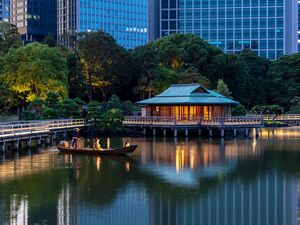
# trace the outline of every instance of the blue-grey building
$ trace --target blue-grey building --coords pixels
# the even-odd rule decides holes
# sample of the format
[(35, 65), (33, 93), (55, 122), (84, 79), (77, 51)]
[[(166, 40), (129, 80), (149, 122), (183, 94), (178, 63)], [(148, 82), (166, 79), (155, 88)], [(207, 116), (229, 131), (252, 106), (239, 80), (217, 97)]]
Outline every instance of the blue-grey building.
[(131, 49), (147, 43), (147, 0), (92, 0), (58, 0), (58, 29), (57, 31), (59, 40), (62, 44), (67, 46), (69, 45), (68, 34), (93, 31), (102, 30), (112, 35), (120, 45), (126, 48)]
[(246, 48), (250, 48), (260, 56), (275, 59), (285, 54), (290, 54), (298, 51), (297, 41), (298, 21), (297, 0), (198, 0), (149, 0), (149, 25), (148, 29), (149, 35), (149, 40), (152, 41), (157, 38), (165, 36), (175, 32), (180, 33), (193, 33), (207, 41), (211, 44), (222, 49), (227, 53), (239, 52)]
[(18, 30), (21, 35), (22, 40), (24, 44), (34, 41), (42, 41), (47, 34), (51, 33), (56, 36), (57, 26), (57, 0), (10, 0), (10, 22), (17, 26)]
[(7, 21), (8, 23), (9, 19), (9, 0), (0, 0), (0, 21)]

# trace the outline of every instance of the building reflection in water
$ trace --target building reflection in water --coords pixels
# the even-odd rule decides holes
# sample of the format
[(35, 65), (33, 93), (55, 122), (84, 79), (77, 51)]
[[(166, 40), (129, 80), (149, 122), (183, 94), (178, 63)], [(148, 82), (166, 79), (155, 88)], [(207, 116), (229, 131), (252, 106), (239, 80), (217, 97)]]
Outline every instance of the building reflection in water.
[[(184, 139), (176, 141), (163, 139), (137, 139), (133, 141), (138, 144), (139, 148), (133, 157), (138, 161), (138, 168), (133, 162), (125, 160), (121, 166), (116, 168), (117, 162), (111, 161), (107, 164), (107, 159), (98, 157), (88, 158), (70, 157), (66, 156), (61, 158), (67, 165), (71, 165), (73, 180), (65, 179), (54, 202), (56, 222), (60, 225), (85, 224), (156, 225), (181, 224), (196, 225), (260, 225), (297, 225), (298, 211), (298, 175), (285, 173), (276, 168), (266, 169), (253, 168), (253, 173), (244, 174), (242, 170), (253, 164), (245, 162), (257, 161), (264, 156), (262, 149), (268, 145), (261, 140), (215, 140), (211, 139), (201, 140), (188, 140)], [(83, 188), (92, 188), (87, 192), (93, 192), (95, 196), (100, 195), (103, 190), (97, 189), (91, 185), (80, 186), (80, 179), (89, 172), (98, 175), (101, 171), (111, 167), (117, 170), (122, 168), (127, 175), (125, 183), (115, 187), (115, 195), (105, 203), (93, 201), (83, 194)], [(11, 194), (8, 203), (0, 198), (0, 209), (7, 212), (9, 218), (4, 221), (0, 215), (0, 224), (29, 224), (31, 214), (35, 213), (28, 196)], [(0, 167), (2, 182), (12, 179), (18, 179), (20, 172), (12, 165), (6, 167)], [(20, 168), (33, 167), (37, 165), (33, 159), (26, 159)], [(38, 170), (52, 168), (52, 163), (45, 160), (46, 164), (39, 164)], [(94, 182), (97, 176), (93, 176), (83, 182)], [(83, 172), (82, 168), (85, 163), (93, 164), (87, 166), (87, 170)], [(29, 170), (21, 176), (31, 175)]]
[(10, 198), (10, 223), (8, 224), (15, 225), (27, 225), (28, 223), (28, 203), (27, 198), (26, 196), (22, 196), (12, 195)]
[(227, 225), (237, 224), (238, 225), (256, 225), (261, 224), (268, 225), (275, 224), (297, 225), (298, 210), (297, 205), (297, 180), (291, 177), (286, 178), (279, 173), (275, 171), (267, 175), (259, 176), (249, 182), (245, 182), (239, 179), (227, 182), (209, 191), (205, 196), (195, 197), (192, 201), (188, 200), (177, 201), (173, 199), (166, 199), (163, 195), (159, 196), (151, 194), (149, 199), (150, 211), (150, 220), (149, 224), (165, 225), (170, 224), (210, 225), (222, 224)]

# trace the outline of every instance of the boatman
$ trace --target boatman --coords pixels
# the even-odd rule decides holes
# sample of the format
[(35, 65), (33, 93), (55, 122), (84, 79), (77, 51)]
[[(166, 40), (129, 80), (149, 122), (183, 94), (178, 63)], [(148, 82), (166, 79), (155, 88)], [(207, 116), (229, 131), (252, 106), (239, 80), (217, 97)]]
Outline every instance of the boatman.
[(80, 137), (80, 133), (79, 135), (80, 129), (81, 128), (75, 128), (73, 132), (72, 145), (71, 143), (72, 148), (77, 149), (78, 144), (78, 140)]

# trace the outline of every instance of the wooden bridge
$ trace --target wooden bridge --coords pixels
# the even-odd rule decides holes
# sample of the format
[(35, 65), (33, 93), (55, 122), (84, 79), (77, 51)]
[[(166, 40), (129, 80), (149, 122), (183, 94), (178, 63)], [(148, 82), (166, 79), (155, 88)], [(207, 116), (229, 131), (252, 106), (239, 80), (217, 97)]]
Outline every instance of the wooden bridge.
[(269, 115), (263, 115), (263, 119), (266, 121), (275, 121), (285, 123), (291, 125), (299, 126), (300, 124), (300, 114), (286, 114), (276, 115), (273, 114)]
[(66, 132), (66, 131), (85, 126), (85, 122), (84, 119), (61, 119), (59, 120), (55, 120), (33, 121), (18, 121), (4, 122), (0, 123), (0, 143), (9, 141), (29, 139), (43, 136), (47, 136), (53, 133), (54, 134), (57, 132)]
[(209, 129), (209, 136), (213, 136), (213, 130), (220, 130), (220, 135), (223, 137), (228, 130), (233, 131), (235, 137), (238, 130), (243, 130), (247, 137), (250, 129), (259, 129), (264, 126), (264, 122), (262, 116), (253, 115), (255, 116), (234, 116), (212, 117), (182, 117), (178, 118), (174, 117), (149, 117), (133, 116), (125, 117), (123, 124), (124, 126), (142, 128), (145, 135), (147, 128), (152, 129), (154, 137), (156, 134), (156, 130), (159, 129), (163, 130), (163, 136), (166, 136), (167, 130), (174, 130), (174, 136), (177, 136), (177, 130), (184, 130), (186, 136), (188, 136), (189, 130), (193, 130), (197, 129), (200, 136), (203, 129)]

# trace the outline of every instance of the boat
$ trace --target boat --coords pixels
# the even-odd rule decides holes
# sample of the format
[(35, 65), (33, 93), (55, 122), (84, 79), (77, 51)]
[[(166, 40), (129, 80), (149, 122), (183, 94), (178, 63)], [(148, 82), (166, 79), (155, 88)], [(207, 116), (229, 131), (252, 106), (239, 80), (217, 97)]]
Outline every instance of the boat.
[(107, 149), (97, 150), (90, 148), (84, 148), (76, 149), (68, 147), (60, 146), (58, 146), (58, 151), (59, 149), (60, 153), (71, 154), (76, 154), (95, 155), (126, 155), (134, 152), (138, 146), (136, 145), (132, 145), (124, 147), (115, 149)]

